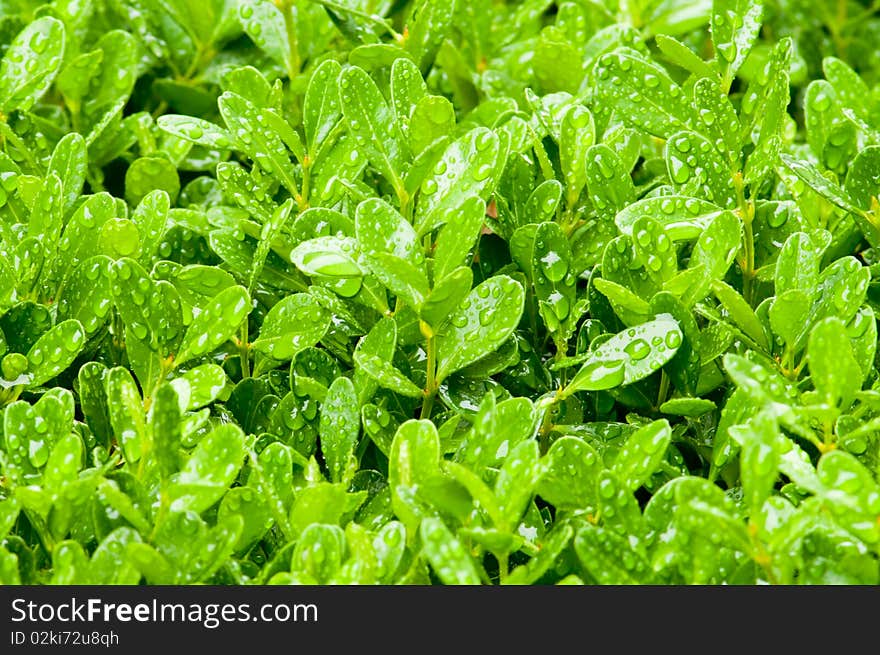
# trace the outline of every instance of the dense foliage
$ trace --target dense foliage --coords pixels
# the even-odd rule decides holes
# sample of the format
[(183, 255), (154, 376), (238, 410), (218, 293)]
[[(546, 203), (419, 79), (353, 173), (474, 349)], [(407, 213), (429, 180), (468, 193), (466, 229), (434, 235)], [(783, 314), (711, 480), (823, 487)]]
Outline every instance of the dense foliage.
[(789, 0), (62, 0), (0, 0), (0, 540), (0, 582), (5, 584), (382, 583), (877, 584), (880, 579), (880, 379), (876, 364), (880, 220), (880, 22), (878, 2)]

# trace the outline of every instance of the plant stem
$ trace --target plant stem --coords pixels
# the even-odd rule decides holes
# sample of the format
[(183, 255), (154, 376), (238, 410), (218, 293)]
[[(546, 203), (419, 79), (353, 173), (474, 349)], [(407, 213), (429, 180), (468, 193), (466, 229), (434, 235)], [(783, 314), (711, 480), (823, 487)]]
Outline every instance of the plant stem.
[(750, 306), (754, 306), (755, 257), (753, 223), (755, 210), (752, 202), (745, 197), (742, 171), (737, 171), (733, 177), (737, 198), (740, 217), (743, 223), (743, 258), (740, 263), (743, 279), (743, 297)]
[(287, 0), (280, 5), (284, 19), (287, 35), (289, 51), (288, 68), (288, 76), (291, 81), (297, 77), (300, 71), (301, 63), (299, 51), (296, 21), (293, 10), (294, 0)]
[(498, 563), (499, 577), (499, 582), (502, 583), (506, 580), (509, 572), (509, 555), (505, 552), (500, 554), (496, 554), (496, 558)]
[(668, 395), (670, 384), (670, 380), (669, 376), (665, 370), (661, 371), (661, 378), (657, 401), (657, 409), (666, 401)]
[(247, 319), (245, 319), (242, 325), (239, 346), (239, 354), (242, 373), (242, 380), (251, 376), (249, 360), (249, 323)]
[(298, 208), (300, 213), (309, 207), (309, 201), (311, 182), (311, 160), (309, 156), (305, 155), (302, 162), (302, 181), (300, 197), (298, 199)]
[(438, 387), (436, 379), (436, 338), (432, 332), (427, 336), (426, 349), (427, 358), (426, 363), (426, 384), (423, 401), (420, 413), (420, 419), (429, 419)]

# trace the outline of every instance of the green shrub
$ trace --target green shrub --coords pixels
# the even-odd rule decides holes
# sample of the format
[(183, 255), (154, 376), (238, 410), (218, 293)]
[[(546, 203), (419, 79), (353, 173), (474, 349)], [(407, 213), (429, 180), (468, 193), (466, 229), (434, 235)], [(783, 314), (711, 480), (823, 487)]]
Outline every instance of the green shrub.
[(198, 0), (0, 1), (0, 581), (4, 584), (556, 584), (877, 584), (880, 580), (880, 381), (876, 367), (880, 204), (880, 20), (877, 2), (781, 0), (524, 0)]

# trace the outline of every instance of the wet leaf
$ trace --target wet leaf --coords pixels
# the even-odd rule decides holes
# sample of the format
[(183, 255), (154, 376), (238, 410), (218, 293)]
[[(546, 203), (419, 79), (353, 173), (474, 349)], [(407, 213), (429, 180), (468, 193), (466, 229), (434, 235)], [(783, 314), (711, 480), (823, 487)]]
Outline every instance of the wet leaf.
[(478, 360), (494, 350), (509, 338), (519, 321), (524, 306), (524, 293), (521, 285), (508, 276), (495, 276), (475, 287), (453, 312), (448, 330), (437, 338), (438, 384), (450, 374)]
[(656, 371), (672, 358), (681, 344), (683, 335), (676, 321), (669, 314), (661, 314), (652, 321), (630, 328), (613, 336), (588, 354), (587, 359), (562, 392), (565, 397), (577, 391), (609, 389), (629, 384), (644, 378)]
[(64, 25), (60, 20), (51, 16), (43, 16), (30, 23), (15, 38), (9, 46), (0, 64), (0, 111), (7, 114), (17, 109), (30, 110), (36, 101), (48, 90), (61, 67), (65, 49), (66, 33)]
[(330, 386), (321, 408), (320, 433), (321, 449), (330, 472), (331, 481), (338, 482), (347, 480), (357, 462), (352, 461), (360, 430), (360, 416), (357, 409), (358, 403), (355, 387), (349, 378), (339, 377)]
[(222, 497), (237, 475), (245, 457), (245, 444), (243, 431), (235, 425), (227, 424), (213, 429), (199, 443), (178, 472), (171, 477), (168, 492), (172, 511), (178, 512), (189, 511), (200, 513), (212, 506)]
[(235, 332), (251, 311), (250, 299), (245, 289), (240, 286), (233, 286), (220, 292), (202, 308), (198, 316), (193, 319), (183, 337), (175, 364), (179, 366), (193, 357), (199, 357), (212, 351), (230, 338)]

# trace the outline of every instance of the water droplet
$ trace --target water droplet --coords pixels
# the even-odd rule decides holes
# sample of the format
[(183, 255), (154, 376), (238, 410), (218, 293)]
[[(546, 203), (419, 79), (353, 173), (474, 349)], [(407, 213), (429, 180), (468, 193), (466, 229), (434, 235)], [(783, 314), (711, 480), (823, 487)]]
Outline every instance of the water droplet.
[(639, 338), (631, 342), (624, 347), (624, 351), (635, 360), (641, 360), (648, 356), (651, 351), (651, 346), (643, 339)]
[(718, 48), (719, 52), (724, 59), (728, 62), (733, 62), (737, 55), (737, 48), (735, 44), (731, 43), (721, 44)]

